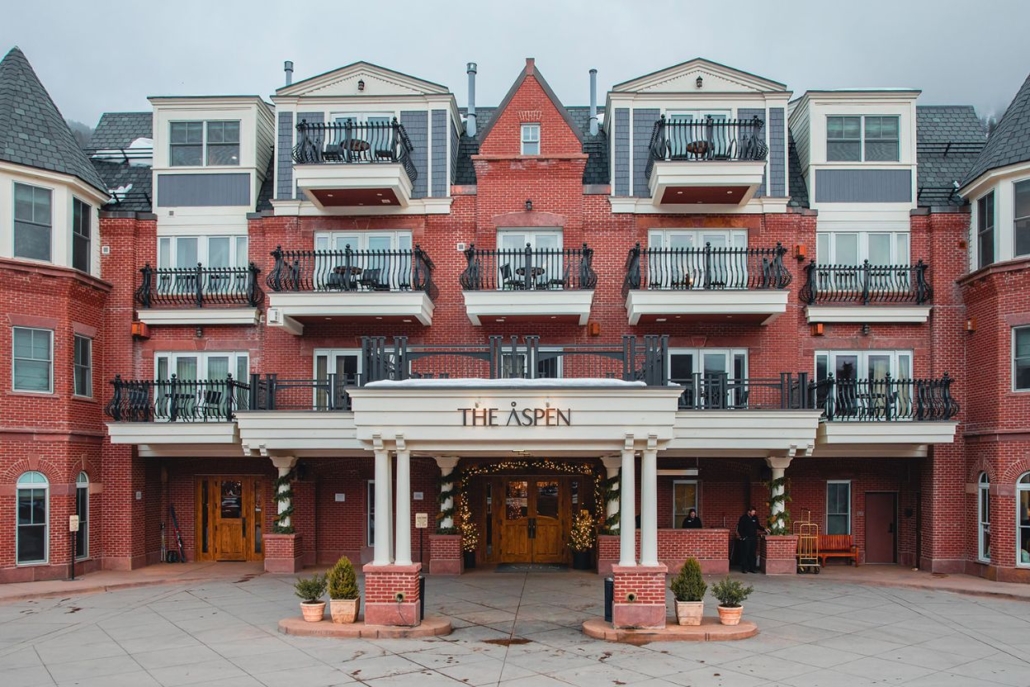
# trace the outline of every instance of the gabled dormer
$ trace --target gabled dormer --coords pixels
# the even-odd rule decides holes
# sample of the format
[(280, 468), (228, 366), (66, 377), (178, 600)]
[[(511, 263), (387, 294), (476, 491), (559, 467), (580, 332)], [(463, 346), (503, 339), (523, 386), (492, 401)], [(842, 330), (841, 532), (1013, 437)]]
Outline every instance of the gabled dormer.
[(604, 128), (611, 152), (612, 208), (617, 212), (723, 212), (757, 212), (784, 211), (788, 202), (786, 109), (791, 94), (784, 84), (699, 58), (615, 85), (607, 96)]
[(358, 62), (278, 89), (274, 98), (277, 126), (274, 206), (277, 214), (380, 214), (449, 212), (450, 189), (461, 126), (455, 98), (446, 87), (365, 62)]

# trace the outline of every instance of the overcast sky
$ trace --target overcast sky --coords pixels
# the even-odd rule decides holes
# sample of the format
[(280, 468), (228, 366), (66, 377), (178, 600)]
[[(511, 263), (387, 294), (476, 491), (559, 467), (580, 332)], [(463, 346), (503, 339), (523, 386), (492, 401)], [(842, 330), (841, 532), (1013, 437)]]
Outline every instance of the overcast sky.
[(588, 69), (598, 68), (600, 103), (611, 85), (699, 56), (785, 83), (798, 96), (807, 89), (882, 86), (921, 88), (920, 104), (972, 104), (982, 113), (1001, 113), (1030, 71), (1030, 48), (1026, 39), (1030, 18), (1030, 0), (707, 0), (520, 0), (516, 2), (411, 0), (377, 0), (282, 3), (228, 0), (132, 2), (120, 0), (37, 0), (33, 3), (8, 1), (0, 12), (0, 55), (19, 45), (65, 116), (94, 126), (103, 111), (148, 111), (147, 95), (271, 94), (283, 84), (282, 61), (294, 60), (296, 81), (361, 59), (448, 86), (463, 107), (467, 100), (465, 63), (478, 62), (477, 105), (498, 104), (530, 55), (565, 105), (588, 104)]

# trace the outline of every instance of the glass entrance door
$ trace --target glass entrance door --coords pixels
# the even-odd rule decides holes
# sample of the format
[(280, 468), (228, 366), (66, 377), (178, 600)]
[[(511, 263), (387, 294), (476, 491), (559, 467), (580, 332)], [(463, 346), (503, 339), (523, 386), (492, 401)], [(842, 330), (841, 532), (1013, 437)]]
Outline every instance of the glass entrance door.
[(250, 561), (263, 559), (262, 525), (264, 497), (264, 481), (257, 477), (227, 476), (198, 478), (196, 492), (197, 504), (195, 560), (224, 561)]
[(500, 532), (500, 562), (559, 563), (566, 561), (565, 545), (571, 520), (568, 479), (556, 477), (511, 478), (503, 480), (504, 509), (496, 515), (501, 519)]

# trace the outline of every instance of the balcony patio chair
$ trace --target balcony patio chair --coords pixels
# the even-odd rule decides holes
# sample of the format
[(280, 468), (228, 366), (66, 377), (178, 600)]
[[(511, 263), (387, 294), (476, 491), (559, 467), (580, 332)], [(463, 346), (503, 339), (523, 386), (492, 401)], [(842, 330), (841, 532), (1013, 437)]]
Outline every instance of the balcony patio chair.
[(201, 394), (199, 411), (205, 422), (209, 417), (220, 418), (224, 416), (222, 405), (223, 391), (215, 389), (207, 389)]
[(570, 272), (571, 264), (565, 264), (563, 275), (561, 278), (553, 278), (547, 281), (545, 287), (552, 289), (569, 289)]
[(512, 271), (510, 264), (503, 264), (501, 268), (502, 285), (505, 290), (525, 290), (525, 282), (521, 279), (516, 279)]
[(382, 268), (372, 268), (364, 270), (358, 283), (368, 290), (379, 291), (387, 291), (390, 289), (389, 284), (381, 282)]

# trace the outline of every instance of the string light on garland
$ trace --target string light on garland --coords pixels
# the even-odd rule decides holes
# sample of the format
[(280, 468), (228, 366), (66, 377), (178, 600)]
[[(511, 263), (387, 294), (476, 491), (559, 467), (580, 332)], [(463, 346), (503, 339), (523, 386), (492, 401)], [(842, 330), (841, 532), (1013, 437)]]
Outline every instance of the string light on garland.
[(277, 478), (273, 484), (273, 500), (278, 504), (286, 503), (286, 507), (279, 510), (273, 521), (272, 534), (293, 534), (295, 530), (292, 524), (291, 517), (294, 511), (292, 500), (293, 496), (292, 483), (295, 471), (291, 469), (288, 473)]
[[(774, 535), (785, 535), (790, 534), (791, 526), (791, 516), (785, 505), (791, 501), (789, 494), (789, 483), (786, 477), (781, 477), (766, 483), (770, 491), (769, 505), (770, 513), (768, 520), (768, 533)], [(781, 506), (782, 510), (776, 512), (776, 505)]]

